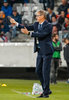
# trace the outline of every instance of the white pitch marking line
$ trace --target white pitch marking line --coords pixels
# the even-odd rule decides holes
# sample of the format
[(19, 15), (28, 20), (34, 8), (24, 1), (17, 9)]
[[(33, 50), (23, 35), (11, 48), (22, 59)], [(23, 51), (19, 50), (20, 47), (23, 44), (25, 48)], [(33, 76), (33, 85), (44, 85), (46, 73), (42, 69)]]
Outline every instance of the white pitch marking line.
[[(19, 94), (23, 94), (23, 92), (17, 91), (13, 89), (12, 90), (12, 91)], [(32, 98), (37, 98), (33, 96), (31, 95), (30, 95), (26, 94), (28, 95), (24, 94), (26, 96), (28, 96)]]

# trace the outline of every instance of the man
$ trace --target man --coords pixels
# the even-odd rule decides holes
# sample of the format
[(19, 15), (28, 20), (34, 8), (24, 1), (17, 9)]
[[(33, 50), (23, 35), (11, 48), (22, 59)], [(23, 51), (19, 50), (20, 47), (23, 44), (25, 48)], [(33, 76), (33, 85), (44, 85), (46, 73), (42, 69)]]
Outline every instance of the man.
[(9, 1), (8, 0), (4, 0), (3, 3), (3, 7), (2, 5), (1, 11), (3, 11), (5, 13), (6, 17), (9, 16), (11, 16), (12, 12), (12, 8), (9, 4)]
[(21, 24), (21, 17), (17, 11), (17, 9), (12, 9), (12, 13), (11, 17), (16, 21)]
[(59, 42), (59, 38), (58, 34), (53, 34), (52, 39), (52, 43), (54, 48), (54, 52), (52, 57), (52, 61), (51, 72), (51, 83), (52, 83), (56, 84), (57, 82), (57, 74), (59, 73), (57, 73), (59, 65), (60, 57), (60, 51), (62, 50), (62, 46), (60, 40)]
[(54, 0), (39, 0), (40, 3), (43, 3), (44, 7), (44, 10), (46, 10), (46, 8), (51, 8), (53, 11), (54, 7)]
[(67, 14), (67, 9), (69, 6), (68, 2), (66, 1), (68, 0), (62, 0), (62, 4), (58, 7), (58, 14), (62, 13), (60, 12), (62, 11), (66, 12), (64, 13)]
[(58, 19), (58, 23), (60, 23), (61, 27), (64, 23), (65, 19), (65, 12), (63, 11), (62, 10)]
[(3, 18), (0, 18), (0, 34), (2, 34), (2, 35), (7, 37), (7, 38), (9, 42), (10, 37), (9, 26), (5, 23)]
[(52, 21), (52, 17), (55, 16), (56, 18), (56, 15), (51, 8), (48, 8), (47, 20), (51, 23)]
[(65, 19), (65, 23), (63, 25), (63, 29), (69, 31), (69, 14), (67, 14)]
[[(13, 23), (17, 24), (18, 27), (23, 29), (20, 30), (24, 33), (29, 35), (29, 34), (32, 36), (30, 37), (34, 37), (34, 52), (36, 52), (37, 50), (38, 53), (36, 65), (36, 71), (40, 80), (43, 90), (43, 94), (42, 94), (38, 97), (47, 97), (45, 98), (49, 97), (49, 94), (51, 94), (50, 87), (49, 88), (50, 74), (51, 60), (52, 59), (53, 49), (51, 37), (52, 33), (52, 25), (46, 21), (46, 14), (44, 10), (41, 10), (36, 12), (36, 16), (37, 22), (36, 21), (33, 25), (29, 26), (26, 26), (26, 28), (23, 26), (22, 26), (14, 20), (15, 19), (10, 18), (10, 22)], [(30, 32), (29, 31), (35, 31), (31, 33), (31, 35)], [(39, 43), (38, 45), (37, 43), (37, 39)]]
[(62, 27), (61, 26), (59, 22), (58, 24), (58, 21), (56, 17), (57, 16), (52, 16), (52, 25), (57, 27), (58, 31), (60, 31)]
[[(21, 16), (18, 14), (17, 9), (13, 9), (11, 17), (16, 21), (21, 24)], [(15, 38), (18, 34), (18, 32), (16, 30), (16, 26), (13, 25), (15, 24), (11, 24), (10, 27), (12, 31), (11, 30), (12, 36), (12, 38)]]
[(67, 83), (69, 83), (69, 32), (66, 37), (64, 39), (65, 46), (64, 49), (64, 59), (66, 60), (67, 66), (67, 70), (68, 78)]

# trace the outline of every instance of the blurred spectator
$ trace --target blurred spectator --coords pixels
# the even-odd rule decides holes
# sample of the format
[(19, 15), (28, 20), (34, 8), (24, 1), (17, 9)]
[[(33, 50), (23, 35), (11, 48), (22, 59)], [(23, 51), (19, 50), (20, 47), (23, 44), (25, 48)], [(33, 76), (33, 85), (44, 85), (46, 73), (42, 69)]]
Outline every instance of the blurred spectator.
[(67, 13), (67, 9), (69, 6), (69, 5), (67, 1), (68, 0), (62, 0), (62, 4), (58, 7), (58, 12), (60, 15), (61, 11), (64, 11), (66, 15)]
[(12, 13), (11, 17), (16, 21), (21, 24), (21, 15), (18, 14), (17, 9), (13, 9), (12, 12)]
[(21, 3), (25, 4), (24, 5), (25, 7), (28, 2), (29, 4), (29, 0), (21, 0)]
[[(16, 22), (17, 22), (21, 24), (21, 16), (18, 14), (16, 9), (13, 9), (11, 18), (12, 17)], [(17, 27), (13, 25), (15, 24), (11, 24), (10, 26), (12, 34), (12, 38), (15, 38), (17, 34), (16, 28)]]
[(68, 75), (68, 79), (67, 83), (69, 83), (69, 33), (65, 39), (64, 40), (65, 45), (66, 44), (64, 48), (64, 59), (66, 60), (67, 66), (68, 72), (67, 70)]
[(47, 0), (39, 0), (40, 3), (43, 3), (44, 9), (45, 11), (47, 7)]
[(52, 61), (51, 72), (51, 83), (52, 83), (56, 84), (57, 82), (56, 83), (58, 71), (59, 63), (61, 57), (60, 56), (60, 51), (62, 50), (62, 46), (60, 41), (59, 40), (59, 36), (57, 34), (53, 34), (52, 39), (52, 43), (54, 48), (54, 52), (52, 57)]
[(53, 11), (54, 7), (54, 0), (39, 0), (40, 3), (43, 3), (44, 7), (44, 10), (46, 10), (46, 8), (51, 8)]
[(47, 20), (50, 22), (52, 22), (52, 16), (56, 16), (52, 9), (50, 8), (48, 8)]
[(5, 14), (7, 16), (11, 16), (12, 12), (12, 7), (9, 5), (8, 0), (4, 0), (3, 5), (1, 9)]
[(30, 0), (19, 0), (17, 1), (24, 4), (29, 3)]
[(5, 30), (3, 22), (0, 26), (0, 40), (3, 40), (1, 41), (0, 42), (7, 42), (8, 41), (6, 35), (5, 34)]
[(2, 11), (0, 11), (0, 18), (5, 18), (5, 13)]
[(4, 23), (9, 25), (10, 23), (10, 22), (7, 17), (6, 17), (4, 12), (2, 11), (0, 11), (0, 18), (3, 18)]
[(69, 30), (69, 14), (67, 14), (65, 20), (65, 22), (63, 26), (63, 30)]
[(25, 7), (28, 2), (29, 4), (29, 0), (21, 0), (21, 3), (24, 4)]
[(63, 22), (64, 24), (65, 18), (65, 12), (63, 11), (61, 11), (60, 16), (58, 19), (58, 24), (59, 22), (62, 27)]
[(52, 34), (58, 34), (58, 30), (56, 26), (54, 26), (53, 25)]
[(67, 10), (67, 14), (69, 14), (69, 7)]
[(9, 0), (10, 5), (13, 6), (14, 2), (15, 4), (17, 0)]
[(47, 7), (52, 9), (53, 11), (54, 7), (54, 0), (47, 0)]
[(0, 0), (0, 11), (1, 9), (1, 8), (3, 4), (3, 0)]
[(43, 3), (45, 1), (43, 0), (39, 0), (40, 3)]
[(3, 18), (0, 18), (0, 36), (7, 37), (8, 41), (10, 38), (9, 27), (6, 23), (5, 25)]
[(59, 32), (60, 29), (61, 31), (61, 26), (59, 22), (58, 24), (58, 21), (56, 17), (57, 16), (52, 16), (52, 25), (57, 27)]
[(7, 24), (5, 24), (3, 18), (0, 18), (0, 25), (4, 24), (2, 25), (4, 25), (4, 28), (1, 29), (4, 30), (5, 33), (9, 31), (9, 28)]
[(29, 0), (24, 0), (24, 3), (29, 3)]

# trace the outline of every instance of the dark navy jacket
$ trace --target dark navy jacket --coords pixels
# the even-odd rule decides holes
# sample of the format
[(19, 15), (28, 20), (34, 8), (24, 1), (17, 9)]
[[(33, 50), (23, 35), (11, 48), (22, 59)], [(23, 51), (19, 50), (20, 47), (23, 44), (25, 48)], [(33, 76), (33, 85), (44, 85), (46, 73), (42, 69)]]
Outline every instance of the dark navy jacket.
[(18, 13), (15, 17), (12, 13), (11, 17), (16, 21), (21, 24), (21, 17)]
[[(38, 24), (40, 23), (36, 22), (32, 25), (30, 26), (26, 26), (26, 28), (30, 31), (35, 31), (33, 32), (32, 33), (31, 37), (34, 37), (34, 52), (38, 51), (37, 50), (36, 48), (37, 48), (36, 38), (38, 38), (40, 50), (39, 50), (42, 55), (47, 55), (52, 54), (54, 50), (53, 49), (51, 37), (52, 33), (52, 25), (46, 21), (42, 24), (42, 27), (40, 31), (38, 28)], [(17, 27), (21, 28), (25, 27), (20, 25)]]

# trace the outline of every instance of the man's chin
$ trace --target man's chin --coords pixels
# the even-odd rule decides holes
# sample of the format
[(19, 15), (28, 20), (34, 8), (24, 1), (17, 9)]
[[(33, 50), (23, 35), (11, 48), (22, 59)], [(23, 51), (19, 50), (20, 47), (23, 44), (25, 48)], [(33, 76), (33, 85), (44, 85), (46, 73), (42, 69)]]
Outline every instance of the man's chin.
[(35, 21), (40, 22), (38, 20)]

